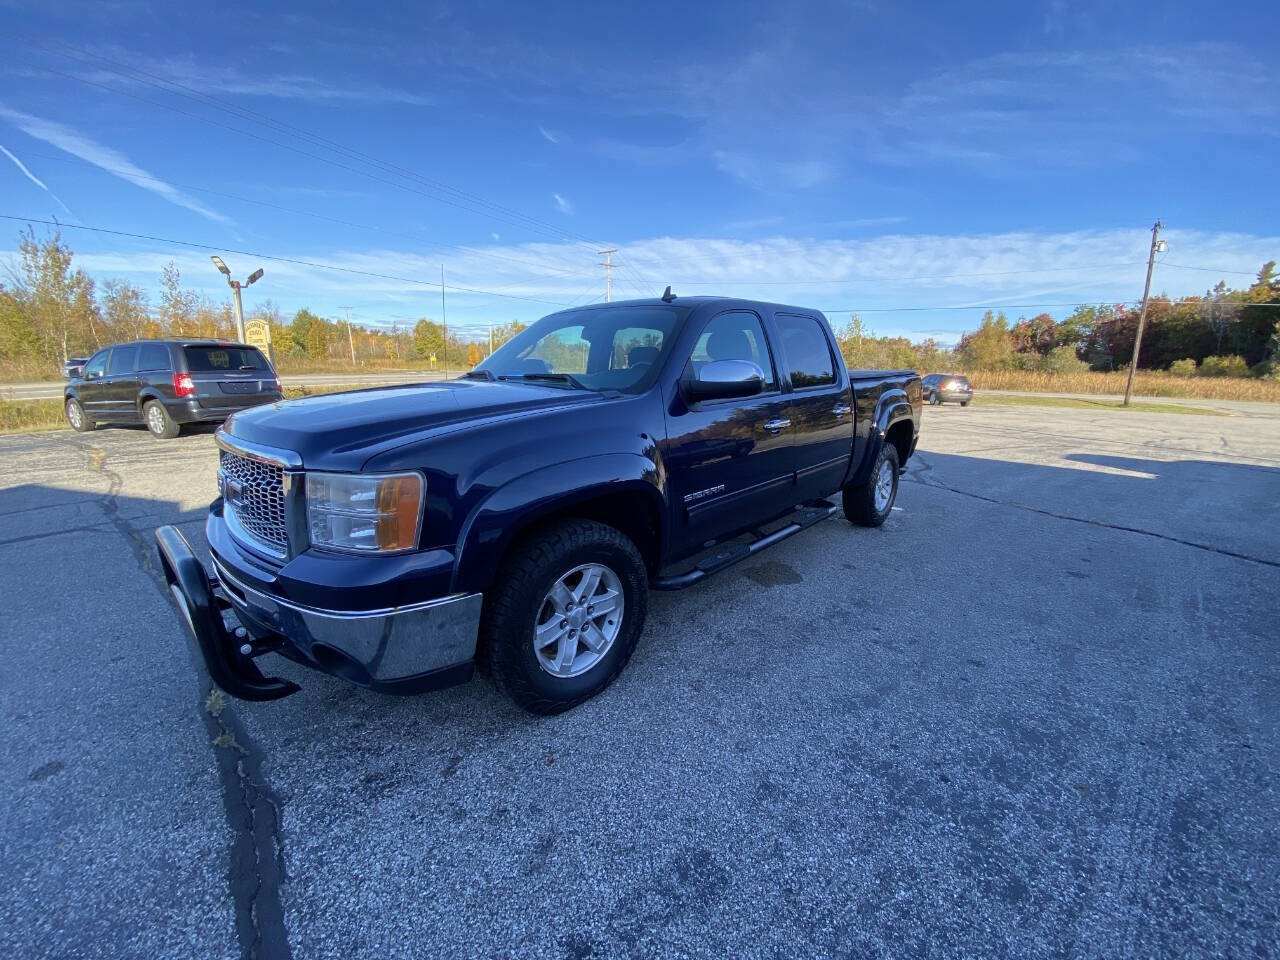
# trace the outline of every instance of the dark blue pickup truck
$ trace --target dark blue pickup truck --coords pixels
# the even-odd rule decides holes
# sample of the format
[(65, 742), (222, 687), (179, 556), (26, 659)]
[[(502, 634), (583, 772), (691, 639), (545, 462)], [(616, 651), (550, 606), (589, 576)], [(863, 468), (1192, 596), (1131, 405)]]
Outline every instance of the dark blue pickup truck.
[(922, 398), (920, 377), (909, 371), (847, 371), (824, 315), (809, 309), (714, 297), (677, 298), (665, 297), (568, 309), (534, 323), (460, 380), (365, 390), (276, 403), (238, 413), (218, 431), (220, 497), (211, 504), (206, 530), (214, 567), (210, 576), (176, 528), (156, 531), (163, 572), (215, 682), (232, 696), (267, 701), (298, 691), (296, 683), (261, 673), (256, 659), (273, 652), (377, 691), (412, 694), (467, 681), (477, 661), (487, 663), (497, 686), (530, 711), (554, 714), (601, 692), (625, 666), (644, 628), (649, 589), (681, 589), (842, 510), (856, 525), (879, 526), (892, 510), (900, 473), (917, 444)]

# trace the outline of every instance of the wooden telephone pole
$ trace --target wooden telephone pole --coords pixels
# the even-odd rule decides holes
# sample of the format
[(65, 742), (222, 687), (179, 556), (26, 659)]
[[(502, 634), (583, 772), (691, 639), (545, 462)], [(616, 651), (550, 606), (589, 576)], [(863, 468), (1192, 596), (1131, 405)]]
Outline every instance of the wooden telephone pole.
[(1159, 234), (1162, 227), (1161, 221), (1157, 220), (1152, 227), (1152, 238), (1150, 247), (1144, 291), (1131, 363), (1129, 369), (1123, 404), (1127, 407), (1130, 403), (1134, 377), (1138, 364), (1140, 347), (1143, 335), (1155, 255), (1159, 250), (1163, 250), (1163, 242), (1159, 240)]

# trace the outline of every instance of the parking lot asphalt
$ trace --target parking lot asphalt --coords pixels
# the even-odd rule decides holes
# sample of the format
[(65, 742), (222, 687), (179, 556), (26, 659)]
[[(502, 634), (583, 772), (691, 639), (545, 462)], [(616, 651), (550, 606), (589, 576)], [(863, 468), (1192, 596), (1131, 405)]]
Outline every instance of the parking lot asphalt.
[(1220, 417), (1042, 408), (930, 408), (892, 519), (874, 532), (832, 519), (687, 592), (653, 595), (649, 623), (631, 665), (604, 695), (559, 718), (533, 718), (506, 702), (484, 678), (445, 692), (404, 700), (368, 693), (280, 660), (275, 671), (302, 684), (302, 693), (273, 704), (217, 703), (157, 576), (151, 529), (172, 522), (202, 546), (203, 509), (214, 494), (216, 455), (208, 432), (160, 443), (134, 428), (0, 437), (0, 709), (0, 955), (18, 957), (380, 957), (1268, 956), (1280, 941), (1280, 655), (1280, 409)]

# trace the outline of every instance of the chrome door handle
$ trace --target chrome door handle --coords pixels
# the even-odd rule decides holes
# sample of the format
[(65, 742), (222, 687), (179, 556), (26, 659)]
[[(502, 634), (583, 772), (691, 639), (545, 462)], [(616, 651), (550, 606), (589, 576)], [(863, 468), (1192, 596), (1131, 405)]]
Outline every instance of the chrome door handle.
[(791, 425), (791, 419), (776, 419), (765, 422), (763, 428), (775, 434), (778, 433), (783, 429)]
[(834, 416), (843, 416), (849, 414), (852, 410), (851, 406), (845, 405), (838, 405), (831, 410)]

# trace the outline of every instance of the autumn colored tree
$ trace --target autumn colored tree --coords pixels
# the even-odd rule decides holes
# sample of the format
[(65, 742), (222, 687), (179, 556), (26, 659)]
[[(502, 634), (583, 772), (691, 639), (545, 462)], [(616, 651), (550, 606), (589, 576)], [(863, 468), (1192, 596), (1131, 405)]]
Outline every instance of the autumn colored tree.
[(1007, 369), (1013, 366), (1013, 350), (1007, 318), (1004, 313), (994, 314), (987, 310), (977, 331), (964, 334), (956, 350), (967, 368), (977, 370), (992, 370)]

